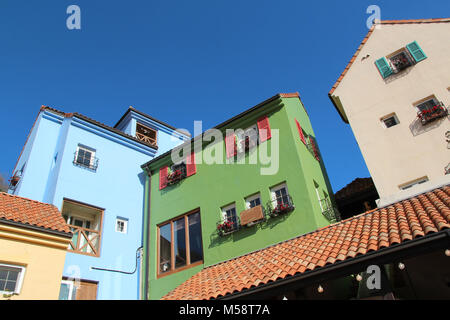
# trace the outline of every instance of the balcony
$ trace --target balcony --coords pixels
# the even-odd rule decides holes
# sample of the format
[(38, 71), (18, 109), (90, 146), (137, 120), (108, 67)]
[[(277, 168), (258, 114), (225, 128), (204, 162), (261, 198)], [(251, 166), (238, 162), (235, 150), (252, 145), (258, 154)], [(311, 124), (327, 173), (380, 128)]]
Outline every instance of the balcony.
[(444, 106), (442, 102), (439, 103), (439, 104), (429, 107), (418, 112), (418, 118), (419, 118), (422, 125), (425, 125), (434, 121), (440, 118), (445, 117), (448, 115), (448, 111)]
[(286, 214), (294, 210), (295, 208), (294, 204), (290, 195), (283, 195), (274, 200), (269, 202), (267, 208), (268, 206), (268, 213), (270, 217), (275, 217)]
[(77, 253), (81, 253), (89, 255), (97, 256), (99, 255), (100, 233), (99, 231), (72, 225), (69, 226), (73, 235), (71, 242), (69, 244), (69, 250)]
[(20, 180), (22, 176), (22, 171), (19, 171), (15, 173), (14, 176), (9, 179), (9, 190), (15, 190), (20, 181)]
[(402, 52), (390, 58), (390, 61), (393, 67), (394, 71), (395, 72), (399, 72), (407, 68), (413, 64), (412, 60), (410, 59), (405, 51)]
[(331, 202), (330, 198), (326, 197), (328, 198), (321, 199), (320, 202), (322, 213), (329, 222), (333, 223), (341, 220), (339, 211), (338, 210)]
[(236, 216), (236, 221), (227, 220), (223, 221), (222, 220), (217, 223), (217, 231), (219, 236), (223, 237), (233, 233), (239, 230), (240, 228), (238, 221), (238, 219)]
[(173, 167), (171, 169), (172, 172), (167, 175), (167, 185), (173, 185), (177, 183), (186, 178), (186, 165), (183, 163), (180, 164), (171, 166)]
[(307, 148), (311, 154), (315, 157), (317, 161), (320, 161), (320, 154), (318, 149), (317, 144), (315, 140), (312, 136), (309, 136), (307, 141), (306, 144)]

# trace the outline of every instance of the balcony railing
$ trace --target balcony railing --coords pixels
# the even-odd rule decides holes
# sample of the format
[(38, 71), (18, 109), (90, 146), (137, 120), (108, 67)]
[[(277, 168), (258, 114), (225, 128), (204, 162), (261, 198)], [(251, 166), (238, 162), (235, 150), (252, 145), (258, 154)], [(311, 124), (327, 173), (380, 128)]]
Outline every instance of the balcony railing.
[(236, 221), (228, 220), (222, 221), (224, 220), (217, 222), (217, 229), (218, 235), (222, 237), (233, 233), (239, 230), (240, 228), (239, 218), (236, 215)]
[(183, 162), (182, 164), (172, 166), (172, 172), (167, 175), (167, 183), (168, 185), (172, 185), (177, 183), (186, 178), (186, 166)]
[(331, 202), (330, 198), (326, 197), (328, 198), (321, 199), (320, 202), (322, 210), (322, 214), (324, 215), (327, 220), (333, 223), (341, 220), (339, 211), (337, 209)]
[(69, 244), (69, 250), (74, 252), (97, 256), (99, 255), (100, 235), (99, 231), (86, 228), (79, 227), (77, 226), (69, 225), (70, 229), (73, 234), (71, 242)]
[(267, 211), (270, 217), (276, 217), (290, 212), (294, 210), (295, 208), (292, 198), (290, 195), (282, 195), (284, 196), (277, 197), (277, 199), (270, 201), (267, 206)]
[(317, 144), (314, 138), (310, 136), (309, 136), (307, 141), (306, 144), (307, 148), (310, 152), (316, 159), (316, 160), (320, 161), (320, 154), (318, 149)]
[(7, 187), (11, 190), (15, 190), (20, 181), (20, 180), (22, 176), (22, 171), (19, 171), (15, 173), (14, 176), (9, 179), (9, 187)]
[(95, 171), (97, 170), (99, 161), (98, 158), (94, 157), (85, 157), (82, 153), (81, 155), (78, 151), (74, 153), (74, 157), (73, 164), (77, 166), (83, 167), (90, 170)]
[(413, 64), (412, 60), (409, 58), (405, 52), (401, 52), (401, 53), (389, 59), (392, 65), (394, 68), (394, 72), (399, 72), (407, 68)]
[(156, 146), (156, 141), (155, 139), (148, 136), (144, 134), (137, 132), (136, 133), (136, 138), (141, 141), (151, 145)]
[(423, 110), (418, 112), (418, 117), (423, 125), (425, 125), (439, 118), (440, 118), (444, 117), (448, 115), (448, 111), (445, 107), (441, 101), (440, 103), (436, 105)]

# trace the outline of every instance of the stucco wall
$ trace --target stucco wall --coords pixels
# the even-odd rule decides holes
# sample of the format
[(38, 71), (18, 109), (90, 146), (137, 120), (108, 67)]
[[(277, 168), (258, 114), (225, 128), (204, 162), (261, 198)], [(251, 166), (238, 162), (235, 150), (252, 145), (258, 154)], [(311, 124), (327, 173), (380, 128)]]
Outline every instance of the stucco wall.
[[(41, 234), (33, 231), (26, 231), (29, 235), (23, 235), (23, 229), (13, 228), (9, 228), (5, 231), (4, 225), (0, 225), (0, 263), (23, 266), (26, 268), (22, 287), (19, 295), (12, 296), (11, 300), (49, 300), (58, 299), (63, 269), (66, 253), (67, 240), (61, 237), (49, 236), (47, 235), (45, 240), (41, 239)], [(47, 244), (38, 244), (34, 242), (44, 241)], [(10, 239), (15, 237), (20, 237), (21, 240)], [(63, 249), (52, 246), (62, 246)], [(0, 295), (0, 300), (4, 298)]]
[[(445, 133), (450, 127), (448, 118), (441, 119), (423, 128), (417, 121), (417, 110), (413, 107), (414, 103), (433, 94), (448, 108), (450, 101), (450, 57), (448, 53), (450, 49), (450, 23), (423, 23), (412, 24), (381, 25), (379, 29), (375, 29), (333, 95), (339, 97), (355, 136), (376, 186), (380, 197), (386, 197), (399, 192), (398, 186), (426, 175), (430, 181), (444, 175), (444, 168), (449, 162), (450, 151), (445, 140)], [(427, 56), (427, 58), (399, 73), (383, 79), (375, 65), (375, 61), (399, 49), (416, 40)], [(394, 112), (397, 116), (400, 124), (385, 129), (380, 118)]]

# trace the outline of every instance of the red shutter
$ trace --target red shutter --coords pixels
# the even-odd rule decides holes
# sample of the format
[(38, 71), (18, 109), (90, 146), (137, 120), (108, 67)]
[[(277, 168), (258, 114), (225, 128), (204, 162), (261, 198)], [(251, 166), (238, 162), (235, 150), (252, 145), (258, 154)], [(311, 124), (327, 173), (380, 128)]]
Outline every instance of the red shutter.
[(186, 160), (186, 175), (187, 177), (191, 176), (196, 173), (196, 172), (195, 153), (193, 152), (188, 156)]
[(161, 168), (160, 167), (159, 178), (159, 189), (161, 190), (167, 187), (167, 180), (168, 170), (168, 166), (166, 166)]
[(226, 150), (227, 158), (230, 158), (236, 155), (236, 144), (235, 135), (233, 134), (226, 136), (225, 141), (226, 146)]
[(269, 121), (267, 116), (264, 116), (257, 121), (258, 128), (259, 130), (260, 142), (263, 142), (270, 139), (271, 137), (271, 131)]
[(300, 138), (305, 145), (306, 145), (306, 141), (304, 136), (303, 131), (300, 124), (297, 120), (296, 118), (295, 120), (299, 134)]

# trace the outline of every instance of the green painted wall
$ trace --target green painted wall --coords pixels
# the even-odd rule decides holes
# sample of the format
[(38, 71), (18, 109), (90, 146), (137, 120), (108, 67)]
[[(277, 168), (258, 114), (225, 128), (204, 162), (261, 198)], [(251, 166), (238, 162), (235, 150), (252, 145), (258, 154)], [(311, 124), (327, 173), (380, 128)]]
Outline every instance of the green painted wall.
[[(258, 149), (264, 144), (268, 144), (269, 155), (278, 128), (280, 145), (279, 171), (273, 175), (260, 175), (260, 164), (248, 164), (248, 152), (246, 156), (246, 164), (233, 165), (219, 164), (210, 165), (198, 163), (196, 174), (183, 180), (178, 184), (159, 191), (159, 168), (169, 163), (170, 156), (148, 164), (152, 174), (149, 244), (143, 249), (149, 253), (149, 299), (160, 298), (203, 268), (271, 245), (306, 233), (329, 224), (328, 220), (322, 215), (314, 186), (314, 180), (319, 186), (320, 190), (326, 191), (329, 195), (333, 195), (328, 179), (320, 162), (315, 159), (300, 140), (294, 118), (298, 120), (307, 134), (314, 135), (308, 116), (298, 98), (281, 98), (262, 107), (231, 123), (226, 128), (245, 128), (256, 123), (257, 119), (263, 115), (268, 115), (272, 132), (272, 139), (261, 143)], [(188, 212), (200, 207), (204, 260), (205, 264), (157, 279), (157, 225)], [(216, 224), (221, 218), (221, 207), (235, 202), (237, 214), (245, 209), (245, 197), (259, 192), (263, 206), (271, 199), (270, 188), (285, 181), (296, 208), (293, 212), (281, 217), (273, 218), (261, 224), (241, 230), (225, 237), (219, 237), (216, 232)], [(225, 142), (219, 142), (225, 157)], [(196, 162), (201, 155), (196, 151)]]

